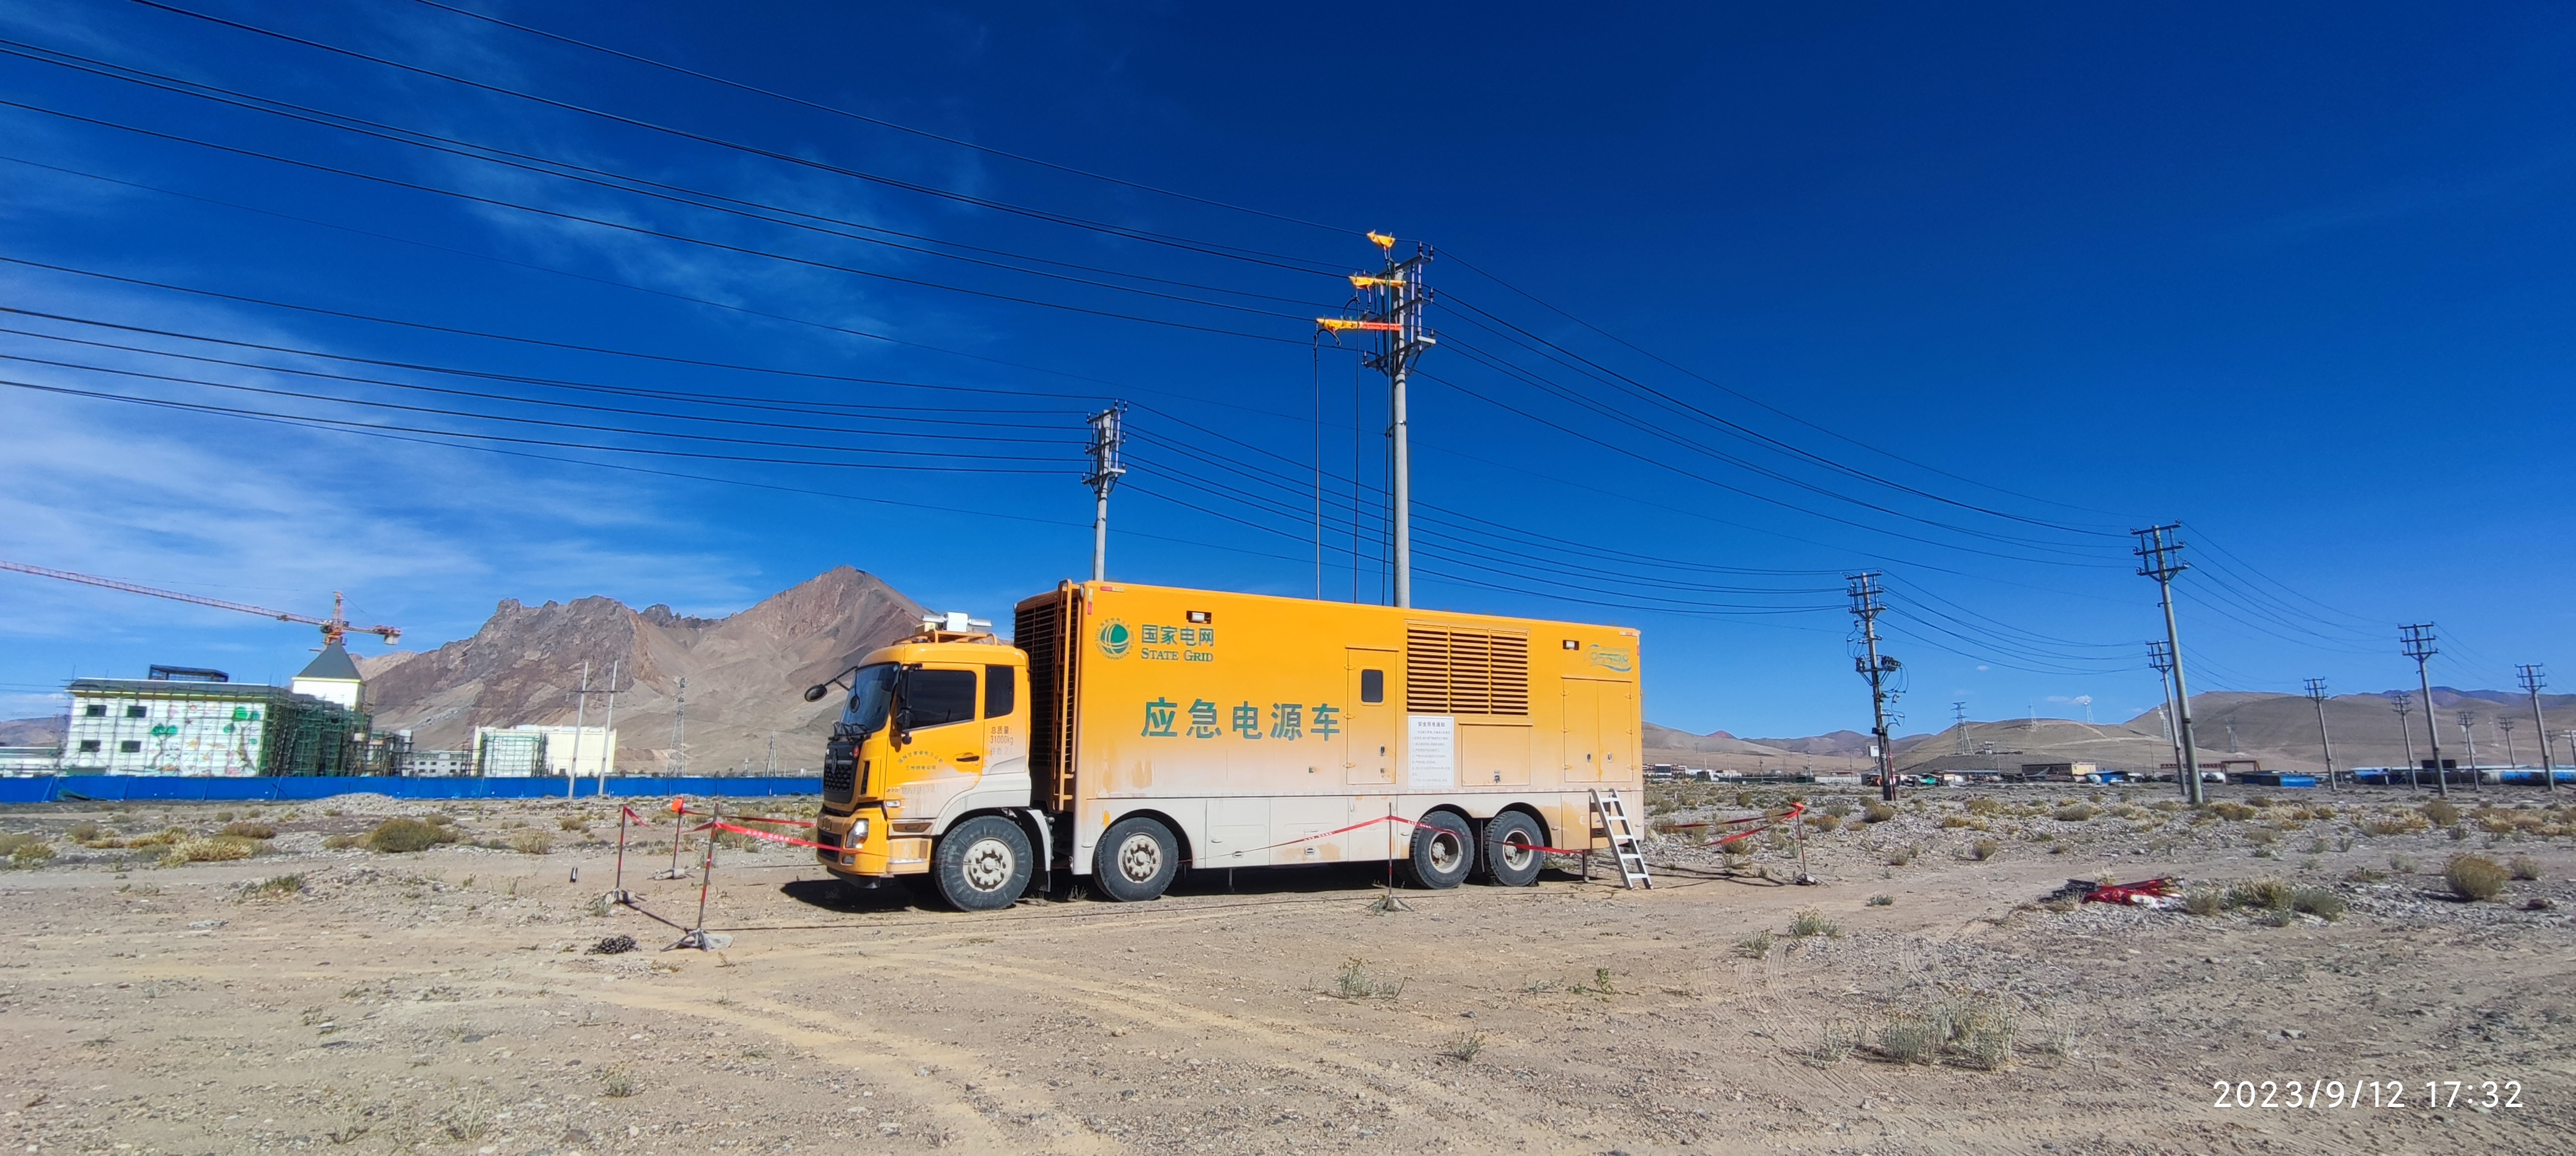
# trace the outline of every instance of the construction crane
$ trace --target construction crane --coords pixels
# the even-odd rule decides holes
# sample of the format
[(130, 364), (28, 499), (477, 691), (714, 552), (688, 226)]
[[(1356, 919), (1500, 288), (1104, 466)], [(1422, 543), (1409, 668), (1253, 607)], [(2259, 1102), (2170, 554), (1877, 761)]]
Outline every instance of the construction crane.
[(345, 600), (340, 592), (334, 591), (334, 615), (326, 619), (189, 594), (158, 589), (112, 579), (58, 570), (0, 559), (0, 569), (262, 616), (285, 622), (301, 623), (320, 627), (327, 646), (336, 645), (349, 633), (377, 634), (387, 645), (399, 641), (401, 629), (389, 626), (354, 626), (345, 618)]

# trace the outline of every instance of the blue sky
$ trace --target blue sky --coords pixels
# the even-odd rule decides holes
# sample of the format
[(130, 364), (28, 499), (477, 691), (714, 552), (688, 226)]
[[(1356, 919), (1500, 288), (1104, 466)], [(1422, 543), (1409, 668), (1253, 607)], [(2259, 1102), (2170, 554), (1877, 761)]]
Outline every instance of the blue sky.
[[(720, 615), (839, 563), (874, 571), (928, 604), (990, 614), (1089, 566), (1080, 415), (1123, 398), (1138, 442), (1112, 517), (1114, 578), (1344, 599), (1381, 590), (1384, 386), (1312, 330), (1374, 258), (1363, 229), (1432, 245), (1434, 348), (1412, 395), (1421, 605), (1630, 624), (1644, 629), (1651, 719), (1772, 736), (1867, 725), (1841, 575), (1884, 570), (1909, 731), (1969, 715), (2126, 718), (2158, 701), (2141, 645), (2161, 626), (2125, 531), (2179, 518), (2196, 567), (2178, 583), (2195, 689), (2371, 691), (2412, 684), (2395, 625), (2438, 622), (2437, 683), (2509, 687), (2514, 662), (2570, 664), (2568, 464), (2576, 16), (2557, 6), (2198, 5), (1688, 6), (1566, 16), (1562, 6), (1417, 6), (1359, 17), (1234, 6), (694, 6), (467, 3), (529, 32), (424, 3), (304, 7), (26, 1), (0, 17), (0, 339), (0, 557), (315, 613), (336, 589), (419, 647), (470, 634), (498, 601), (606, 596)], [(137, 675), (153, 661), (282, 678), (306, 660), (307, 632), (251, 618), (0, 573), (0, 716), (42, 713), (67, 675)]]

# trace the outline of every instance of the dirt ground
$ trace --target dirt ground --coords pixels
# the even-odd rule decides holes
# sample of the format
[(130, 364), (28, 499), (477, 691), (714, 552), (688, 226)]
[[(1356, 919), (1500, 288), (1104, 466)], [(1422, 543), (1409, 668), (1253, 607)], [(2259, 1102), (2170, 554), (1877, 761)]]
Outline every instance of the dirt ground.
[[(2461, 798), (2457, 826), (2420, 822), (2422, 794), (2221, 789), (2228, 813), (2153, 808), (2171, 787), (1931, 789), (1870, 824), (1856, 795), (1813, 794), (1845, 830), (1809, 829), (1802, 887), (1797, 842), (1753, 840), (1748, 859), (1696, 847), (1702, 828), (1661, 838), (1650, 892), (1553, 872), (1536, 888), (1400, 892), (1411, 911), (1372, 915), (1376, 876), (1353, 868), (1207, 874), (1154, 903), (1038, 902), (982, 917), (923, 911), (898, 891), (846, 894), (791, 849), (721, 852), (708, 923), (732, 938), (720, 951), (661, 951), (694, 912), (698, 883), (643, 878), (670, 863), (667, 824), (630, 854), (626, 877), (642, 911), (609, 905), (614, 811), (591, 802), (450, 803), (460, 841), (415, 854), (324, 847), (426, 806), (361, 795), (293, 808), (59, 805), (0, 813), (17, 868), (0, 874), (17, 946), (0, 964), (0, 1141), (25, 1153), (426, 1152), (536, 1154), (823, 1150), (1021, 1152), (2505, 1153), (2561, 1150), (2576, 1130), (2575, 814), (2531, 790)], [(2070, 878), (2177, 875), (2202, 888), (2201, 913), (2042, 900)], [(172, 825), (205, 837), (228, 821), (273, 827), (252, 859), (159, 866)], [(1781, 794), (1691, 787), (1658, 791), (1651, 809), (1668, 824), (1743, 814)], [(2463, 851), (2525, 868), (2493, 902), (2455, 902), (2442, 872)], [(2317, 1083), (2360, 1105), (2287, 1106)], [(642, 950), (591, 954), (619, 934)]]

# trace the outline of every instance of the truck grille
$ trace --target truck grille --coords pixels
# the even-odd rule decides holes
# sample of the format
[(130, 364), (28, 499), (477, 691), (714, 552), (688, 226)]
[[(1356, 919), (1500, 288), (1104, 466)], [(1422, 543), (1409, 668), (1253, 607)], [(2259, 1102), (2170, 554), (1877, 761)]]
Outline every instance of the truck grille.
[(854, 796), (857, 785), (858, 771), (854, 741), (836, 738), (827, 747), (822, 778), (826, 803), (847, 804)]

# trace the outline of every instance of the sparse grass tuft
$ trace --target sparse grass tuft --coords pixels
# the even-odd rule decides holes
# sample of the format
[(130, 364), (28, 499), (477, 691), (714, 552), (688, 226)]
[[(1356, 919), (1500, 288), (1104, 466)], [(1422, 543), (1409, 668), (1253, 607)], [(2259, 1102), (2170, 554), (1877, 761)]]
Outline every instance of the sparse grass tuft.
[(13, 867), (30, 867), (38, 865), (54, 857), (55, 851), (43, 836), (31, 833), (0, 833), (0, 855), (5, 855)]
[(2204, 812), (2226, 820), (2241, 821), (2250, 820), (2256, 816), (2257, 809), (2242, 803), (2222, 801), (2208, 804), (2203, 808)]
[(2227, 909), (2226, 896), (2218, 890), (2209, 888), (2198, 888), (2185, 893), (2183, 907), (2188, 914), (2198, 916), (2215, 916)]
[(1740, 957), (1750, 959), (1766, 958), (1774, 942), (1773, 934), (1767, 930), (1763, 930), (1737, 940), (1733, 951)]
[(1847, 1018), (1833, 1017), (1821, 1024), (1818, 1042), (1799, 1058), (1808, 1066), (1820, 1069), (1830, 1068), (1849, 1056), (1861, 1041), (1863, 1034), (1860, 1024)]
[(586, 832), (587, 824), (581, 817), (568, 815), (559, 818), (559, 828), (566, 832)]
[(2052, 814), (2055, 819), (2062, 822), (2076, 823), (2089, 822), (2101, 812), (2088, 804), (2076, 803), (2060, 807)]
[(2541, 867), (2536, 859), (2528, 855), (2516, 855), (2507, 864), (2512, 879), (2524, 881), (2538, 881), (2542, 876)]
[(535, 855), (548, 854), (552, 848), (553, 838), (542, 830), (529, 828), (513, 831), (508, 839), (508, 845), (511, 850), (524, 854)]
[(2403, 854), (2391, 854), (2388, 861), (2393, 872), (2401, 874), (2410, 874), (2417, 873), (2420, 869), (2420, 863), (2411, 856)]
[(625, 1098), (633, 1096), (641, 1090), (640, 1084), (628, 1069), (621, 1064), (604, 1069), (599, 1074), (603, 1094), (612, 1098)]
[(2459, 824), (2462, 814), (2458, 806), (2439, 799), (2423, 804), (2419, 809), (2424, 818), (2433, 825), (2443, 827), (2455, 827)]
[(1884, 906), (1892, 906), (1895, 902), (1895, 898), (1891, 895), (1882, 893), (1870, 896), (1866, 905), (1875, 907)]
[(2304, 888), (2295, 891), (2292, 897), (2292, 906), (2295, 911), (2317, 916), (2330, 922), (2339, 920), (2348, 911), (2349, 903), (2335, 892), (2322, 888)]
[(1786, 932), (1793, 937), (1804, 938), (1816, 936), (1838, 937), (1842, 934), (1839, 926), (1827, 921), (1818, 910), (1811, 908), (1797, 912)]
[(1940, 1027), (1924, 1016), (1908, 1012), (1893, 1016), (1878, 1029), (1879, 1051), (1891, 1059), (1908, 1064), (1930, 1064), (1937, 1060), (1944, 1033)]
[(240, 897), (245, 900), (271, 898), (284, 898), (299, 894), (305, 889), (305, 877), (301, 874), (290, 874), (259, 880), (242, 886)]
[(186, 838), (173, 843), (160, 861), (163, 866), (172, 866), (195, 862), (215, 862), (234, 861), (251, 858), (257, 851), (256, 845), (249, 840), (218, 837), (214, 838)]
[(1920, 848), (1911, 845), (1890, 850), (1885, 853), (1884, 860), (1887, 865), (1900, 867), (1910, 864), (1919, 853)]
[(267, 840), (275, 838), (277, 831), (272, 825), (256, 822), (243, 821), (229, 823), (218, 832), (220, 836), (234, 838), (257, 840)]
[(2444, 876), (2451, 890), (2462, 899), (2472, 901), (2493, 900), (2501, 895), (2509, 875), (2506, 868), (2481, 855), (2463, 854), (2450, 858)]
[(1401, 980), (1390, 982), (1375, 978), (1368, 973), (1362, 960), (1354, 958), (1348, 960), (1337, 976), (1332, 994), (1342, 999), (1391, 999), (1400, 994), (1403, 985)]
[(1887, 821), (1896, 817), (1896, 809), (1882, 802), (1872, 802), (1863, 809), (1862, 816), (1865, 823), (1874, 824)]
[(2287, 882), (2277, 879), (2262, 879), (2236, 882), (2227, 888), (2226, 904), (2230, 909), (2287, 910), (2291, 909), (2294, 893), (2293, 889)]
[(1969, 845), (1968, 853), (1971, 858), (1980, 862), (1989, 860), (1999, 853), (2002, 847), (1998, 840), (1991, 838), (1979, 838)]
[(1485, 1038), (1481, 1032), (1470, 1030), (1460, 1033), (1451, 1039), (1441, 1053), (1462, 1062), (1472, 1062), (1485, 1046)]

